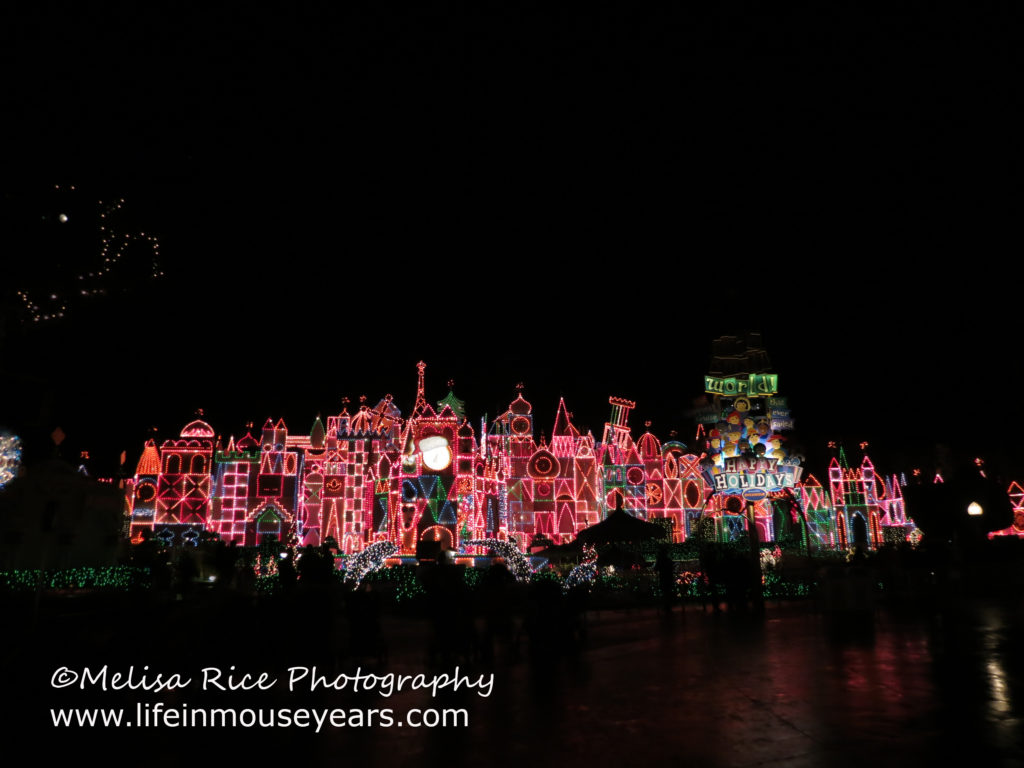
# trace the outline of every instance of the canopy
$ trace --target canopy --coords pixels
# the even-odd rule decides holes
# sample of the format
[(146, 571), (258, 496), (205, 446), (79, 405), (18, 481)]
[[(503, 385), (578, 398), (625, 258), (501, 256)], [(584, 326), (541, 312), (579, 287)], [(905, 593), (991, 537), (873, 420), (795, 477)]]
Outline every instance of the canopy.
[(637, 542), (666, 539), (666, 531), (662, 526), (641, 520), (620, 509), (616, 509), (605, 520), (580, 531), (576, 538), (577, 542), (588, 544), (602, 544), (616, 542)]

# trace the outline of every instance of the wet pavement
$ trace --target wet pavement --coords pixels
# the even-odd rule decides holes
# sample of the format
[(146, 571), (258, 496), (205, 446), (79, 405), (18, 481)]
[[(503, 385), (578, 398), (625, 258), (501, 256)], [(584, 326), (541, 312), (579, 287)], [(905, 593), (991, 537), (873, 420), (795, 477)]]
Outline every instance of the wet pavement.
[(578, 652), (522, 663), (497, 664), (494, 695), (484, 702), (462, 697), (472, 716), (471, 727), (436, 740), (432, 733), (403, 729), (392, 735), (402, 763), (413, 756), (427, 763), (443, 745), (447, 765), (672, 764), (692, 766), (832, 766), (921, 764), (960, 754), (987, 765), (1024, 765), (1024, 725), (1021, 720), (1022, 664), (1014, 650), (1024, 638), (1021, 612), (1003, 603), (962, 603), (941, 614), (898, 614), (882, 609), (866, 615), (835, 616), (809, 612), (807, 603), (768, 607), (764, 618), (677, 609), (670, 619), (651, 609), (591, 615), (585, 644)]
[[(381, 646), (357, 659), (346, 650), (346, 619), (318, 626), (261, 618), (235, 628), (248, 647), (234, 639), (218, 650), (216, 640), (235, 619), (198, 614), (165, 617), (167, 632), (156, 640), (122, 611), (118, 620), (72, 613), (49, 621), (45, 640), (10, 647), (4, 668), (8, 694), (25, 693), (7, 727), (86, 752), (103, 751), (109, 763), (141, 765), (219, 764), (316, 765), (480, 765), (889, 766), (960, 760), (979, 765), (1024, 766), (1024, 664), (1019, 653), (1024, 641), (1024, 601), (1006, 596), (998, 599), (963, 599), (927, 609), (912, 604), (844, 614), (823, 613), (812, 602), (769, 603), (763, 616), (676, 607), (670, 616), (653, 608), (590, 612), (584, 623), (554, 637), (516, 623), (511, 636), (493, 645), (488, 664), (482, 647), (468, 645), (447, 657), (431, 651), (436, 627), (422, 617), (382, 615)], [(284, 669), (287, 664), (322, 664), (323, 669), (435, 674), (459, 669), (472, 675), (495, 674), (489, 698), (468, 689), (438, 696), (408, 690), (385, 700), (376, 693), (271, 691), (243, 700), (248, 705), (283, 707), (441, 708), (466, 709), (468, 727), (328, 729), (320, 735), (301, 729), (116, 731), (55, 729), (45, 722), (46, 708), (71, 701), (44, 685), (58, 658), (94, 664), (129, 659), (164, 670), (238, 660), (248, 668)], [(170, 702), (195, 706), (224, 706), (225, 698), (191, 695)], [(100, 707), (115, 700), (84, 692), (72, 701)], [(125, 694), (116, 701), (128, 704), (140, 694)]]

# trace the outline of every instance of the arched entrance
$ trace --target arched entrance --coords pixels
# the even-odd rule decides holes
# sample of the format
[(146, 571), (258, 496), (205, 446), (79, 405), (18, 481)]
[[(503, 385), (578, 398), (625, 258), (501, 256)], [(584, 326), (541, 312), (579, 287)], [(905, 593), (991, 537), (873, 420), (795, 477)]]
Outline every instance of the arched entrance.
[(420, 541), (425, 542), (436, 542), (442, 551), (448, 549), (454, 549), (454, 540), (450, 531), (444, 526), (435, 525), (425, 529), (421, 535)]
[(852, 540), (853, 545), (860, 544), (867, 545), (869, 541), (868, 536), (867, 524), (863, 517), (859, 514), (851, 514)]

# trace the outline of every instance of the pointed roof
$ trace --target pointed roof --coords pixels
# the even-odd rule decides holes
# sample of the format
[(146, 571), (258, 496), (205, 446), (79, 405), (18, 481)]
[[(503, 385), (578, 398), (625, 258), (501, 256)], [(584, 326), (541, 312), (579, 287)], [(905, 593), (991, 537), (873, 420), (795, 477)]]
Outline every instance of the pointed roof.
[(601, 444), (601, 454), (600, 456), (602, 464), (606, 466), (619, 464), (622, 453), (621, 449), (615, 443)]
[(440, 409), (449, 408), (462, 420), (466, 418), (465, 409), (465, 402), (456, 397), (451, 389), (448, 393), (443, 400), (439, 400), (437, 404)]
[(433, 412), (425, 398), (425, 372), (426, 364), (422, 360), (417, 363), (418, 375), (417, 392), (416, 399), (411, 416), (411, 418), (419, 418), (425, 416), (429, 410), (432, 416)]
[(625, 452), (625, 458), (622, 464), (638, 464), (642, 463), (634, 445), (632, 441)]
[(577, 447), (576, 456), (577, 459), (583, 459), (585, 458), (594, 459), (594, 444), (592, 434), (588, 433), (588, 435), (579, 440)]
[(579, 432), (571, 422), (571, 418), (565, 406), (564, 398), (560, 398), (559, 404), (554, 426), (552, 433), (553, 437), (560, 437), (567, 436), (575, 438), (579, 437)]
[(250, 450), (258, 447), (260, 445), (251, 434), (251, 432), (247, 431), (246, 435), (236, 443), (237, 450)]
[(324, 445), (326, 433), (320, 418), (318, 414), (315, 420), (310, 433), (310, 443), (311, 447), (318, 449), (322, 448)]
[(660, 457), (661, 451), (661, 446), (658, 440), (649, 430), (651, 422), (647, 421), (644, 425), (648, 428), (638, 441), (638, 445), (641, 458), (645, 459), (655, 459)]
[(138, 463), (136, 470), (136, 475), (156, 475), (160, 473), (160, 463), (159, 454), (154, 441), (151, 439), (146, 441), (143, 452)]
[(887, 484), (889, 495), (892, 499), (902, 498), (903, 494), (898, 477), (894, 474), (893, 474)]
[(396, 418), (400, 417), (401, 413), (399, 407), (394, 403), (392, 394), (386, 394), (376, 405), (373, 410), (376, 413)]
[(509, 406), (509, 412), (518, 415), (528, 415), (532, 413), (532, 406), (528, 401), (523, 398), (521, 390), (514, 401), (512, 401)]
[(611, 512), (606, 519), (582, 530), (577, 534), (576, 541), (583, 543), (592, 543), (596, 544), (618, 542), (636, 542), (650, 540), (659, 540), (665, 538), (665, 529), (659, 525), (638, 519), (621, 508), (617, 508)]
[(575, 522), (572, 515), (571, 510), (567, 504), (559, 516), (558, 525), (558, 532), (562, 534), (575, 534)]
[(229, 442), (227, 446), (224, 450), (225, 453), (232, 453), (236, 451), (236, 449), (233, 434), (229, 438)]
[(415, 451), (415, 445), (413, 435), (413, 426), (411, 420), (405, 423), (402, 434), (400, 436), (404, 444), (403, 454), (412, 455)]
[(351, 423), (351, 428), (353, 432), (364, 432), (370, 430), (371, 418), (369, 408), (363, 404)]
[(416, 409), (415, 407), (410, 419), (433, 419), (438, 417), (437, 413), (430, 404), (425, 401), (418, 407)]
[(844, 447), (840, 446), (838, 458), (839, 460), (839, 465), (844, 469), (849, 469), (849, 464), (846, 456)]
[(1017, 496), (1022, 499), (1024, 499), (1024, 488), (1016, 481), (1012, 481), (1007, 491), (1008, 495), (1012, 497)]

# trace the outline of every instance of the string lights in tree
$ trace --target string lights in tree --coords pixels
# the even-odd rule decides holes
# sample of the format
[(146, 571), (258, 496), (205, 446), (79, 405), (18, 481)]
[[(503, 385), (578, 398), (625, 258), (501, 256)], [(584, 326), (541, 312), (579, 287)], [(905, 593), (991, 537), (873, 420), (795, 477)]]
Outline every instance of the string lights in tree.
[(475, 546), (493, 550), (499, 557), (503, 558), (510, 571), (517, 581), (524, 582), (529, 581), (532, 573), (532, 568), (529, 562), (514, 544), (508, 541), (495, 539), (481, 539), (464, 542), (465, 546)]
[(21, 439), (15, 435), (0, 433), (0, 490), (4, 487), (8, 482), (17, 476), (21, 465)]
[(52, 193), (60, 196), (58, 214), (42, 216), (47, 228), (33, 234), (26, 246), (30, 250), (22, 267), (28, 274), (16, 284), (14, 296), (23, 320), (34, 324), (60, 321), (73, 309), (75, 301), (137, 289), (142, 279), (155, 280), (164, 276), (160, 258), (160, 244), (157, 236), (134, 228), (124, 220), (125, 199), (119, 198), (113, 202), (100, 200), (93, 205), (81, 207), (75, 199), (81, 194), (72, 186), (55, 185)]
[(595, 544), (588, 544), (583, 546), (583, 561), (574, 567), (565, 580), (563, 587), (565, 593), (577, 587), (586, 585), (588, 589), (597, 578), (597, 561), (598, 557)]
[(350, 584), (356, 589), (367, 575), (378, 570), (383, 567), (387, 558), (393, 556), (398, 550), (394, 544), (388, 541), (371, 544), (357, 554), (350, 557), (347, 561), (344, 578), (345, 584)]

